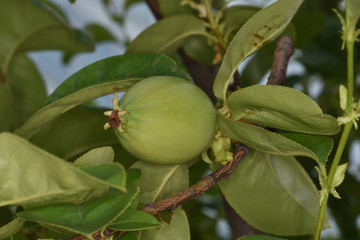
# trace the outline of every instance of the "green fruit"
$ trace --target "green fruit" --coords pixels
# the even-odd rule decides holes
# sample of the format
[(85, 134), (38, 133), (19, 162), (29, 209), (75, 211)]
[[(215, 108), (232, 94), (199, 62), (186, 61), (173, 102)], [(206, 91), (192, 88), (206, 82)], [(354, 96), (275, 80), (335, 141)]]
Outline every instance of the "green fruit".
[(192, 160), (208, 148), (212, 141), (216, 126), (216, 112), (211, 101), (203, 91), (191, 82), (176, 77), (160, 76), (147, 78), (141, 81), (130, 88), (121, 99), (118, 104), (118, 120), (115, 132), (123, 147), (136, 157), (144, 161), (160, 164), (179, 164)]

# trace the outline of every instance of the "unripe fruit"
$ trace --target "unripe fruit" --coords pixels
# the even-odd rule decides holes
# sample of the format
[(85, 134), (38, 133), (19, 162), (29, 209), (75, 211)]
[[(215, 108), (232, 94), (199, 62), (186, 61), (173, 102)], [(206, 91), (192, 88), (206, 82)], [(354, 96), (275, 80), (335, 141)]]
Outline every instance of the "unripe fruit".
[(144, 161), (160, 164), (180, 164), (191, 160), (202, 153), (211, 144), (216, 126), (216, 112), (211, 101), (203, 91), (191, 82), (179, 78), (166, 76), (149, 77), (141, 81), (130, 88), (121, 99), (118, 104), (119, 110), (118, 114), (120, 122), (115, 132), (123, 147), (136, 157)]

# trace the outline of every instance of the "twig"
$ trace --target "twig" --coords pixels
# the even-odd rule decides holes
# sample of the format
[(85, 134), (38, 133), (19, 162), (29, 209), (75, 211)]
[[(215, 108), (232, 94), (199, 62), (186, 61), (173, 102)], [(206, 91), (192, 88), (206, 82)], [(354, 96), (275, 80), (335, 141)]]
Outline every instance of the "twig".
[(241, 78), (238, 70), (236, 70), (233, 76), (233, 83), (229, 85), (229, 90), (233, 92), (234, 91), (239, 90), (237, 89), (242, 87), (241, 81)]
[(286, 36), (282, 36), (277, 42), (277, 47), (275, 51), (274, 56), (273, 64), (271, 70), (270, 76), (269, 76), (267, 84), (270, 85), (286, 85), (286, 73), (289, 60), (294, 51), (294, 46), (293, 42), (290, 37)]
[[(234, 160), (219, 168), (219, 169), (212, 173), (203, 177), (202, 179), (187, 189), (180, 192), (173, 196), (148, 205), (141, 210), (155, 216), (162, 212), (169, 210), (175, 210), (179, 206), (197, 197), (206, 192), (210, 189), (216, 185), (216, 183), (225, 178), (228, 178), (232, 172), (243, 158), (247, 155), (249, 148), (246, 146), (238, 143), (234, 155)], [(121, 234), (124, 232), (108, 229), (107, 229), (102, 233), (107, 237), (117, 234)], [(97, 232), (92, 235), (93, 239), (102, 239), (101, 232)], [(88, 238), (85, 236), (77, 236), (75, 237), (69, 239), (71, 240), (78, 240)]]
[(177, 206), (181, 205), (197, 197), (206, 192), (210, 189), (215, 186), (217, 182), (225, 178), (227, 178), (239, 163), (248, 153), (248, 149), (245, 145), (239, 144), (235, 152), (234, 156), (234, 160), (228, 163), (220, 168), (216, 171), (210, 174), (205, 176), (198, 182), (193, 185), (189, 188), (173, 196), (168, 198), (149, 205), (142, 209), (142, 211), (149, 213), (155, 216), (159, 214), (158, 213), (169, 210), (173, 210), (177, 208)]
[(145, 1), (151, 10), (157, 20), (159, 20), (163, 18), (163, 17), (160, 11), (158, 1), (156, 0), (145, 0)]

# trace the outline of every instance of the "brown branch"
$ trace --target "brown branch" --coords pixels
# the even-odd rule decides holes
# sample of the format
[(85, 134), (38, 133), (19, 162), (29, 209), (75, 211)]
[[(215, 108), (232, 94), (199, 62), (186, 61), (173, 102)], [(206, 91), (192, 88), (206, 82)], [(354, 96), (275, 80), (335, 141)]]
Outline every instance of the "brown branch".
[[(180, 192), (173, 196), (148, 205), (141, 210), (155, 216), (162, 212), (169, 210), (175, 210), (179, 206), (197, 197), (206, 192), (210, 189), (216, 185), (216, 183), (225, 178), (228, 178), (232, 172), (243, 158), (247, 155), (249, 148), (246, 146), (238, 143), (234, 155), (234, 159), (214, 172), (210, 174), (205, 176), (199, 181), (187, 189)], [(103, 233), (104, 236), (109, 237), (116, 234), (122, 234), (125, 232), (110, 229), (106, 229)], [(101, 232), (96, 232), (91, 236), (95, 239), (102, 239)], [(77, 236), (75, 237), (69, 239), (71, 240), (78, 240), (88, 238), (85, 236)]]
[(142, 209), (142, 211), (149, 213), (155, 216), (159, 214), (158, 213), (169, 210), (173, 210), (177, 208), (177, 206), (181, 205), (197, 197), (206, 192), (210, 189), (215, 186), (217, 182), (225, 178), (227, 178), (239, 163), (248, 153), (248, 149), (245, 145), (239, 144), (235, 152), (234, 156), (234, 160), (228, 163), (209, 175), (204, 176), (201, 180), (193, 185), (189, 188), (173, 196), (168, 198), (149, 205)]
[(239, 89), (237, 88), (241, 88), (242, 84), (241, 83), (241, 78), (238, 70), (236, 70), (233, 76), (233, 83), (229, 86), (229, 90), (233, 92)]
[(274, 53), (274, 57), (273, 64), (272, 66), (270, 75), (268, 79), (267, 85), (286, 85), (286, 73), (289, 60), (294, 51), (294, 46), (293, 42), (291, 38), (287, 36), (282, 36), (277, 42), (277, 47)]
[(145, 1), (151, 10), (157, 20), (159, 20), (163, 18), (162, 13), (160, 11), (159, 5), (157, 0), (145, 0)]
[[(286, 72), (288, 64), (289, 59), (293, 52), (294, 48), (292, 40), (288, 37), (284, 36), (279, 39), (277, 43), (277, 47), (274, 54), (273, 64), (271, 70), (270, 76), (269, 76), (267, 84), (270, 85), (286, 85)], [(260, 234), (264, 234), (256, 229), (250, 225), (236, 213), (234, 209), (229, 205), (224, 197), (224, 204), (225, 210), (230, 227), (232, 232), (232, 238), (235, 239), (248, 235)]]

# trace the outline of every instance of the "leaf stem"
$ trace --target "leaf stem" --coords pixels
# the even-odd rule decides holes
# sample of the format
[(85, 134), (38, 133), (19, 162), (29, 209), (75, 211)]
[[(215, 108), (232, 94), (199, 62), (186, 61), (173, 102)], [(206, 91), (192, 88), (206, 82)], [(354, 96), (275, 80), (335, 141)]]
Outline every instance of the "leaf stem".
[(339, 164), (343, 152), (348, 139), (348, 137), (352, 128), (353, 123), (352, 122), (348, 122), (350, 123), (345, 124), (341, 137), (336, 153), (329, 172), (327, 180), (327, 184), (330, 186), (333, 180), (336, 169)]
[(213, 16), (211, 9), (211, 3), (208, 1), (210, 0), (205, 0), (205, 4), (207, 16), (208, 19), (210, 24), (210, 27), (216, 36), (219, 44), (223, 49), (224, 50), (226, 50), (228, 46), (228, 45), (225, 41), (223, 36), (218, 27), (218, 25), (214, 19)]
[(347, 100), (348, 106), (353, 104), (353, 80), (354, 79), (353, 72), (354, 72), (353, 65), (353, 58), (354, 46), (355, 36), (354, 38), (355, 32), (351, 30), (350, 29), (350, 33), (352, 33), (352, 37), (351, 38), (348, 33), (348, 36), (348, 37), (346, 41), (347, 57), (347, 83), (348, 95)]
[(315, 240), (320, 240), (322, 227), (325, 214), (326, 210), (326, 207), (328, 199), (328, 195), (326, 195), (321, 203), (320, 209), (318, 217), (316, 232)]

